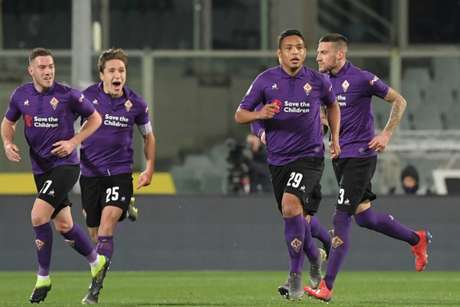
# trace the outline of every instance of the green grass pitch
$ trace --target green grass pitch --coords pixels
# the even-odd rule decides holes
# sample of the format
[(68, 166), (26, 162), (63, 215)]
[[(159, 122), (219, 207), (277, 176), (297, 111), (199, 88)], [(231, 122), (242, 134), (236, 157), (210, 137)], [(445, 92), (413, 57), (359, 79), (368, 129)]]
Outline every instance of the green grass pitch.
[[(335, 285), (333, 300), (327, 305), (308, 297), (296, 302), (286, 301), (279, 296), (276, 290), (277, 286), (285, 280), (287, 273), (283, 272), (224, 272), (220, 271), (174, 272), (109, 272), (101, 293), (99, 306), (268, 306), (295, 306), (368, 307), (411, 307), (460, 306), (460, 272), (344, 272), (339, 275)], [(54, 272), (52, 276), (52, 289), (47, 299), (38, 306), (81, 306), (80, 300), (84, 295), (90, 280), (89, 273), (77, 272)], [(0, 307), (29, 306), (28, 297), (35, 281), (34, 272), (0, 272)]]

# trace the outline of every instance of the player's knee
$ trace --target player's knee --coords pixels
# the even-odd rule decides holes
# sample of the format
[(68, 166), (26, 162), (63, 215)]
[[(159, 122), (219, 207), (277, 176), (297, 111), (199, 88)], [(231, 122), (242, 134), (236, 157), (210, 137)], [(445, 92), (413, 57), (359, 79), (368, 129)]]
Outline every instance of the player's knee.
[(50, 221), (49, 218), (38, 215), (31, 214), (31, 222), (32, 226), (36, 227), (47, 223)]
[(55, 221), (55, 228), (58, 232), (62, 233), (66, 233), (70, 231), (71, 230), (73, 226), (73, 222), (71, 221)]
[(303, 214), (303, 209), (299, 199), (294, 195), (287, 193), (283, 195), (282, 204), (282, 212), (284, 217), (293, 217), (298, 215)]

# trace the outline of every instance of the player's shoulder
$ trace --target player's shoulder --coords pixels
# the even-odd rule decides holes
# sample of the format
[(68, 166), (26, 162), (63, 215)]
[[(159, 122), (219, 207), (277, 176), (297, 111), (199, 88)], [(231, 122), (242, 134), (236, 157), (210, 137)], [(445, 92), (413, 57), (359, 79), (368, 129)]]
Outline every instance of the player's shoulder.
[(271, 67), (263, 71), (259, 74), (257, 76), (255, 79), (255, 81), (261, 82), (268, 81), (272, 81), (280, 78), (281, 76), (281, 70), (280, 66), (274, 66), (276, 67)]
[(59, 82), (55, 81), (53, 88), (54, 93), (59, 94), (71, 94), (77, 90), (73, 88), (69, 85), (63, 82)]
[(144, 106), (148, 105), (147, 104), (142, 96), (137, 93), (132, 89), (126, 86), (125, 85), (124, 89), (126, 97), (134, 104), (136, 105), (136, 104)]
[(96, 83), (87, 87), (87, 88), (83, 90), (83, 94), (86, 96), (93, 96), (97, 94), (99, 92), (100, 88), (100, 83)]
[(24, 96), (26, 96), (30, 94), (34, 91), (33, 84), (32, 82), (28, 82), (30, 83), (26, 83), (19, 86), (14, 89), (11, 94), (10, 97), (11, 100)]
[(376, 76), (375, 74), (367, 70), (361, 68), (350, 63), (350, 67), (348, 69), (347, 74), (355, 76), (355, 77), (364, 81), (368, 82), (375, 78)]

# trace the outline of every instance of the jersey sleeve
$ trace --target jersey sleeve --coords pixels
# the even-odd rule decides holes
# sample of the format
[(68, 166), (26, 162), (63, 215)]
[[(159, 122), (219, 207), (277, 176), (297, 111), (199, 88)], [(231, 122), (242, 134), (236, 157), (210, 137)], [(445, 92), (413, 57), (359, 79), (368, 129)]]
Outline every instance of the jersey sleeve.
[(5, 116), (8, 120), (12, 122), (16, 122), (20, 117), (22, 113), (18, 107), (17, 102), (17, 101), (15, 98), (16, 91), (14, 91), (11, 96), (10, 99), (8, 106), (8, 108), (5, 114)]
[(243, 109), (250, 111), (253, 111), (258, 105), (263, 103), (264, 92), (263, 91), (263, 84), (261, 76), (259, 75), (252, 83), (246, 93), (239, 106), (242, 110)]
[[(257, 120), (250, 123), (250, 125), (251, 133), (259, 137), (265, 129), (264, 121), (262, 120)], [(259, 111), (263, 106), (263, 104), (259, 104), (255, 109), (255, 110)]]
[(135, 102), (139, 103), (139, 110), (135, 118), (135, 123), (139, 126), (147, 124), (150, 120), (149, 115), (149, 110), (147, 104), (144, 100), (140, 99), (139, 99)]
[(322, 104), (327, 106), (336, 102), (336, 96), (333, 90), (332, 89), (332, 85), (330, 81), (327, 77), (323, 76), (322, 77), (322, 94), (321, 96)]
[(379, 97), (383, 99), (388, 93), (390, 87), (377, 76), (367, 71), (363, 72), (365, 80), (368, 84), (368, 89), (369, 93), (372, 97), (372, 95)]
[(83, 93), (77, 90), (72, 89), (70, 93), (71, 97), (71, 107), (74, 113), (78, 114), (79, 115), (83, 118), (87, 118), (88, 117), (92, 114), (94, 113), (95, 109), (91, 102), (89, 101)]

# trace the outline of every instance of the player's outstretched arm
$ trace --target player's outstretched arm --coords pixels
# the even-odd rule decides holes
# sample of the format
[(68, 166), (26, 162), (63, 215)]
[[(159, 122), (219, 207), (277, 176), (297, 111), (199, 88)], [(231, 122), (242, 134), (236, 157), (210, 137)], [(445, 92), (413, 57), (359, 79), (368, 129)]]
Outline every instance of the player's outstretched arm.
[(406, 100), (394, 89), (390, 88), (387, 94), (384, 98), (384, 100), (392, 104), (389, 118), (387, 123), (382, 132), (377, 135), (373, 138), (369, 144), (369, 148), (373, 149), (376, 151), (383, 151), (386, 147), (390, 140), (392, 135), (399, 124), (401, 120), (407, 105)]
[(331, 131), (331, 135), (330, 150), (331, 158), (334, 159), (339, 156), (341, 151), (339, 143), (340, 121), (340, 108), (337, 102), (327, 105), (327, 118)]
[(3, 143), (5, 154), (8, 159), (9, 160), (13, 162), (19, 162), (21, 159), (19, 148), (13, 143), (15, 131), (15, 122), (10, 121), (6, 118), (4, 118), (1, 125), (1, 135)]
[(144, 142), (144, 154), (146, 161), (146, 166), (144, 171), (140, 174), (136, 188), (136, 189), (140, 189), (141, 187), (150, 185), (154, 173), (154, 169), (156, 150), (156, 140), (152, 131), (143, 136)]
[(74, 135), (75, 136), (68, 140), (62, 140), (54, 143), (53, 146), (54, 147), (51, 153), (60, 157), (64, 157), (72, 153), (72, 151), (88, 137), (92, 134), (98, 129), (102, 122), (102, 120), (98, 112), (94, 111), (87, 119), (83, 125), (78, 133)]

